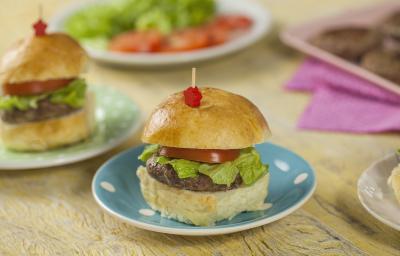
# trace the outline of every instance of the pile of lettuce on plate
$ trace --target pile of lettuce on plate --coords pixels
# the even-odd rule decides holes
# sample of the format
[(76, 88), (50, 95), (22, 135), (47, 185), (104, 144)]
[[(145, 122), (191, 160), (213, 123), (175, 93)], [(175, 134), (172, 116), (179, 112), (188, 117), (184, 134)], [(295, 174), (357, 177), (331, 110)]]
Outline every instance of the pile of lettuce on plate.
[(216, 6), (214, 0), (118, 0), (116, 1), (103, 1), (96, 4), (91, 4), (75, 13), (65, 21), (64, 27), (65, 31), (85, 45), (91, 47), (99, 49), (106, 49), (111, 38), (124, 32), (134, 30), (139, 31), (152, 30), (156, 30), (164, 34), (168, 34), (177, 29), (181, 29), (191, 27), (198, 26), (207, 22), (213, 18), (216, 12)]

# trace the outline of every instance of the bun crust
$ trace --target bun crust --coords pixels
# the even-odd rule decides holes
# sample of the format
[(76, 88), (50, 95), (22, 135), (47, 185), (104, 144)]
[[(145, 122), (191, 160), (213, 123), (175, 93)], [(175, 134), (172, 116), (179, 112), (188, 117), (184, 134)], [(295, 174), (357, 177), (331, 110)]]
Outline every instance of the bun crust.
[(230, 219), (241, 212), (246, 211), (265, 210), (266, 208), (264, 201), (267, 196), (269, 178), (269, 174), (262, 177), (253, 185), (246, 187), (242, 187), (231, 190), (219, 192), (195, 192), (188, 190), (178, 189), (159, 182), (149, 175), (145, 167), (140, 166), (137, 171), (143, 196), (152, 209), (159, 211), (165, 217), (175, 219), (183, 222), (200, 226), (209, 226), (214, 225), (217, 220)]
[(41, 81), (53, 79), (73, 78), (79, 75), (86, 65), (87, 61), (87, 55), (83, 48), (72, 38), (66, 34), (58, 33), (53, 33), (43, 36), (31, 36), (25, 39), (20, 40), (9, 49), (4, 55), (0, 63), (0, 73), (1, 77), (0, 81), (2, 84), (9, 83), (18, 83), (30, 81)]
[(393, 170), (388, 182), (389, 183), (389, 187), (390, 185), (394, 191), (396, 197), (400, 205), (400, 164)]
[(245, 148), (264, 141), (270, 134), (270, 130), (266, 121), (262, 114), (257, 107), (244, 97), (218, 89), (212, 88), (200, 88), (201, 92), (203, 96), (200, 107), (194, 108), (187, 106), (184, 101), (184, 97), (182, 92), (176, 93), (172, 95), (155, 109), (146, 123), (142, 137), (143, 142), (172, 147), (185, 148), (208, 149), (236, 149)]
[(94, 95), (89, 95), (86, 100), (86, 104), (84, 108), (71, 114), (56, 119), (52, 119), (36, 122), (32, 122), (21, 124), (9, 124), (1, 121), (0, 129), (0, 133), (3, 144), (9, 149), (20, 151), (43, 151), (75, 143), (85, 139), (89, 137), (94, 127)]

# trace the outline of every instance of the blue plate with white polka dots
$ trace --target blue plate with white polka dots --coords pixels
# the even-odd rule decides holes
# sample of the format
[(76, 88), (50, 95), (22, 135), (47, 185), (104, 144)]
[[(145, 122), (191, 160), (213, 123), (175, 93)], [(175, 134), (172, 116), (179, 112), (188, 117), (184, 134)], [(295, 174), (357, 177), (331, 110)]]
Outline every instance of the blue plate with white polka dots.
[(184, 235), (213, 235), (231, 233), (257, 227), (275, 221), (288, 215), (303, 205), (312, 195), (316, 186), (316, 180), (315, 173), (310, 165), (302, 158), (288, 149), (269, 143), (255, 145), (263, 162), (269, 164), (270, 180), (267, 197), (265, 203), (270, 207), (265, 210), (249, 212), (242, 212), (230, 220), (218, 221), (215, 226), (201, 227), (184, 223), (163, 217), (157, 212), (152, 210), (142, 196), (139, 179), (136, 175), (136, 169), (143, 164), (137, 157), (143, 150), (144, 145), (129, 149), (115, 156), (100, 167), (93, 179), (92, 190), (95, 200), (105, 211), (118, 218), (137, 227), (157, 232)]

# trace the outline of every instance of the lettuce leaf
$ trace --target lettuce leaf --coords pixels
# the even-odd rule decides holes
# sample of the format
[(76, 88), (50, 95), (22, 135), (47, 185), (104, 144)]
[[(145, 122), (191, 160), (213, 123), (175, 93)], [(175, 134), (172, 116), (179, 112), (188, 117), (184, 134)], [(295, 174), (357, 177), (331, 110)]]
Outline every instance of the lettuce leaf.
[(110, 38), (119, 33), (131, 30), (141, 30), (156, 29), (163, 33), (169, 33), (176, 29), (200, 25), (205, 23), (215, 14), (216, 6), (214, 0), (120, 0), (118, 1), (110, 1), (88, 6), (75, 13), (66, 20), (64, 27), (67, 32), (74, 37), (80, 40), (91, 38)]
[(177, 174), (180, 179), (189, 178), (193, 178), (198, 176), (198, 171), (199, 167), (201, 164), (197, 162), (183, 159), (171, 159), (167, 157), (163, 156), (159, 156), (156, 160), (157, 163), (164, 164), (170, 164), (173, 168)]
[(198, 171), (200, 164), (200, 163), (188, 160), (182, 159), (173, 159), (168, 162), (173, 168), (176, 172), (178, 176), (180, 179), (189, 178), (193, 178), (198, 176)]
[(263, 165), (260, 159), (260, 156), (257, 151), (253, 148), (246, 148), (248, 149), (243, 149), (239, 157), (233, 161), (236, 166), (237, 166), (240, 171), (240, 174), (245, 185), (250, 185), (256, 181), (268, 171), (268, 165)]
[(86, 85), (85, 81), (82, 79), (75, 79), (67, 86), (54, 92), (49, 95), (50, 101), (53, 103), (66, 104), (74, 108), (79, 108), (83, 106), (85, 101)]
[(214, 184), (223, 184), (229, 186), (233, 183), (236, 178), (236, 177), (239, 172), (239, 170), (236, 165), (232, 162), (225, 162), (225, 163), (213, 165), (208, 165), (204, 164), (200, 166), (199, 171), (199, 172), (208, 176), (211, 178)]
[(76, 79), (71, 82), (65, 87), (50, 93), (47, 93), (35, 96), (10, 96), (8, 95), (0, 97), (0, 110), (8, 110), (17, 109), (23, 111), (33, 108), (33, 109), (37, 108), (37, 105), (40, 100), (47, 98), (53, 103), (66, 104), (74, 108), (79, 108), (83, 106), (85, 101), (86, 86), (85, 80), (81, 79)]
[(112, 19), (118, 15), (118, 8), (114, 5), (110, 3), (108, 4), (103, 3), (89, 6), (77, 12), (71, 16), (66, 20), (65, 27), (66, 31), (70, 33), (73, 37), (78, 38), (108, 37), (112, 36), (113, 32), (113, 24)]
[(166, 34), (170, 33), (173, 29), (173, 25), (170, 19), (161, 9), (158, 8), (150, 12), (148, 12), (142, 15), (137, 19), (136, 26), (137, 29), (142, 31), (146, 30), (155, 29), (161, 32), (162, 33)]
[(22, 97), (14, 96), (1, 96), (0, 99), (0, 110), (12, 110), (13, 108), (24, 111), (29, 109), (32, 108), (37, 108), (37, 102), (46, 97), (46, 95), (41, 95), (39, 96)]
[(158, 151), (159, 147), (159, 145), (155, 144), (150, 144), (145, 147), (143, 152), (139, 155), (138, 159), (144, 162), (146, 162), (152, 155)]
[[(268, 172), (268, 165), (264, 165), (261, 161), (259, 153), (253, 148), (245, 148), (247, 149), (242, 149), (239, 157), (233, 161), (227, 162), (220, 164), (208, 164), (182, 159), (173, 159), (163, 156), (159, 156), (156, 160), (157, 163), (164, 164), (170, 164), (176, 172), (179, 178), (188, 178), (197, 177), (199, 173), (206, 175), (212, 179), (213, 183), (217, 184), (221, 184), (229, 186), (233, 183), (237, 175), (240, 175), (245, 185), (250, 185), (257, 181), (261, 177)], [(139, 157), (139, 160), (146, 161), (158, 150), (159, 146), (157, 145), (148, 145)]]

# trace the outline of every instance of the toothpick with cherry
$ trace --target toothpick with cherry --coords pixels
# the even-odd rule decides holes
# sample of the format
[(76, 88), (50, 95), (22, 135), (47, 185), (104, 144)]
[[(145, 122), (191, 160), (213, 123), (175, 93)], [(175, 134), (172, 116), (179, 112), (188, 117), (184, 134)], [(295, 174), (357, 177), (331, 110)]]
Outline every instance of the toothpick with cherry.
[(39, 5), (39, 17), (38, 21), (33, 24), (33, 27), (35, 32), (35, 36), (42, 36), (46, 35), (46, 31), (47, 25), (42, 19), (42, 7), (43, 6)]
[(183, 93), (184, 93), (185, 104), (191, 107), (199, 107), (202, 97), (202, 95), (200, 91), (196, 85), (196, 68), (192, 68), (192, 85), (186, 89)]

